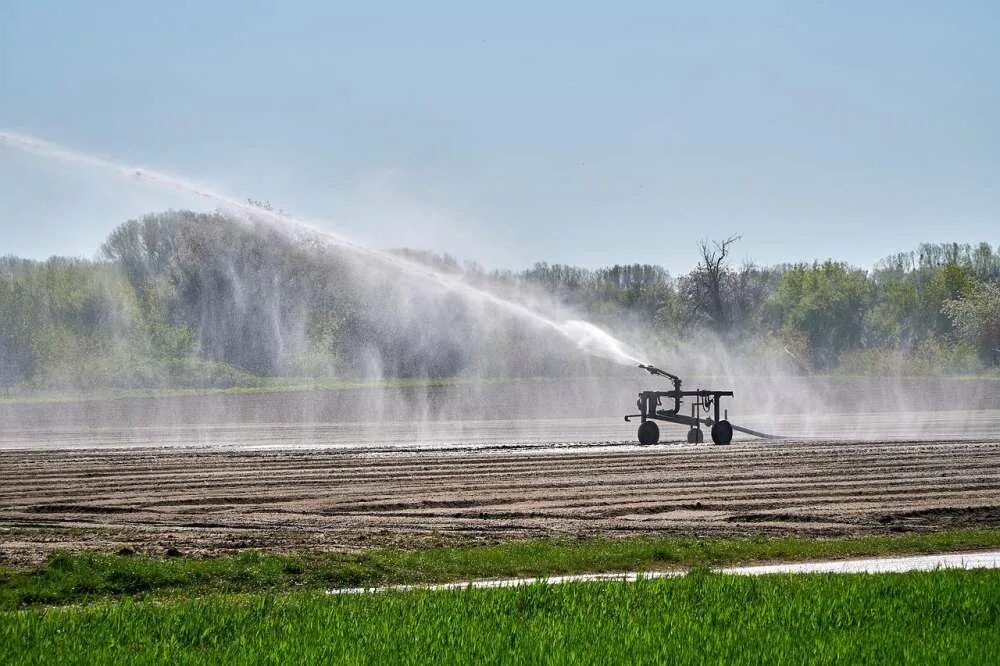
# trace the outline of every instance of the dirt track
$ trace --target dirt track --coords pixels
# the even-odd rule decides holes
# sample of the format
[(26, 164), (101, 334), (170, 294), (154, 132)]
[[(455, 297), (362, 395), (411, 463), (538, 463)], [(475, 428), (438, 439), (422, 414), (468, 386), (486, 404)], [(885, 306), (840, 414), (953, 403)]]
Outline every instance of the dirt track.
[(157, 449), (58, 451), (0, 451), (0, 560), (27, 562), (58, 548), (134, 549), (141, 552), (215, 552), (242, 548), (327, 549), (479, 539), (492, 540), (550, 535), (621, 535), (641, 533), (740, 534), (748, 533), (837, 535), (1000, 525), (1000, 442), (803, 443), (805, 442), (736, 444), (729, 447), (572, 445), (554, 449), (503, 447), (487, 449), (421, 451)]

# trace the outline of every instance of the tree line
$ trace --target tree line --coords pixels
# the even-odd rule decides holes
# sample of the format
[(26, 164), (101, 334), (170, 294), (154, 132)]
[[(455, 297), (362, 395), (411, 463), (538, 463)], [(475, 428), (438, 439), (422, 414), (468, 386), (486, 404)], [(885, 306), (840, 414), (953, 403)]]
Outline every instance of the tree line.
[[(108, 235), (98, 259), (53, 258), (43, 262), (10, 257), (0, 258), (0, 385), (38, 387), (234, 385), (275, 375), (429, 377), (464, 374), (520, 376), (568, 371), (572, 352), (530, 342), (536, 334), (517, 319), (483, 311), (489, 305), (468, 300), (444, 288), (426, 288), (392, 266), (310, 238), (295, 238), (266, 224), (232, 220), (224, 215), (169, 211), (126, 222)], [(892, 255), (868, 270), (834, 260), (773, 266), (731, 261), (738, 236), (700, 244), (696, 269), (677, 277), (655, 264), (618, 265), (595, 269), (540, 263), (521, 271), (489, 271), (442, 254), (400, 249), (398, 257), (497, 293), (555, 308), (564, 307), (612, 330), (625, 327), (662, 340), (685, 340), (710, 335), (737, 349), (778, 348), (803, 371), (848, 371), (981, 372), (1000, 365), (1000, 249), (986, 244), (923, 244), (913, 251)]]

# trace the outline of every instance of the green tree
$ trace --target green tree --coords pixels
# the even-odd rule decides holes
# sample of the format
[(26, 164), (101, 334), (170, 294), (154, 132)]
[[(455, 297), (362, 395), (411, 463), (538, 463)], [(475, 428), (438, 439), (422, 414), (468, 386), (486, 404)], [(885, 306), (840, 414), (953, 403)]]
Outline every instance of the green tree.
[(871, 286), (864, 271), (853, 269), (842, 263), (828, 261), (822, 264), (796, 265), (785, 271), (777, 290), (767, 306), (768, 318), (790, 339), (805, 340), (814, 365), (821, 367), (833, 367), (842, 352), (860, 347), (864, 329), (864, 314), (871, 300)]
[(975, 346), (982, 361), (987, 364), (1000, 365), (1000, 284), (994, 282), (975, 285), (968, 294), (960, 298), (947, 301), (942, 308), (944, 312), (953, 322), (957, 333), (963, 340)]

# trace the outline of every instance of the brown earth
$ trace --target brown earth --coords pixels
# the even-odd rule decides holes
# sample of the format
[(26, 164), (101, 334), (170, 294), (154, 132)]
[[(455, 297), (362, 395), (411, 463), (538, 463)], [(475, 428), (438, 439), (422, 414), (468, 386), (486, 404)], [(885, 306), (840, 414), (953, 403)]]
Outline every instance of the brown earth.
[(802, 534), (823, 536), (933, 530), (970, 526), (1000, 526), (1000, 442), (821, 442), (740, 443), (728, 447), (667, 445), (645, 449), (611, 444), (579, 444), (550, 449), (510, 446), (414, 450), (248, 450), (189, 448), (95, 450), (0, 450), (0, 562), (34, 562), (56, 549), (132, 550), (160, 554), (172, 548), (184, 553), (210, 553), (255, 548), (284, 551), (350, 549), (390, 545), (415, 545), (557, 536), (660, 534), (721, 535), (744, 534)]

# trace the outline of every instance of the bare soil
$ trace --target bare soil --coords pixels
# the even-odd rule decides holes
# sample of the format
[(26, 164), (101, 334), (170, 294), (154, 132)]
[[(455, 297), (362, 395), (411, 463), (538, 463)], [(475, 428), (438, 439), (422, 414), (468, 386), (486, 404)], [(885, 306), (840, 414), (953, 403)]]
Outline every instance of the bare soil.
[(57, 549), (203, 554), (252, 548), (279, 551), (356, 549), (380, 546), (413, 546), (542, 537), (619, 536), (646, 534), (730, 535), (750, 534), (840, 536), (1000, 525), (1000, 441), (792, 442), (740, 442), (727, 447), (671, 445), (642, 448), (611, 443), (569, 444), (550, 449), (513, 446), (396, 450), (344, 449), (137, 448), (105, 450), (0, 450), (0, 563), (36, 562)]

